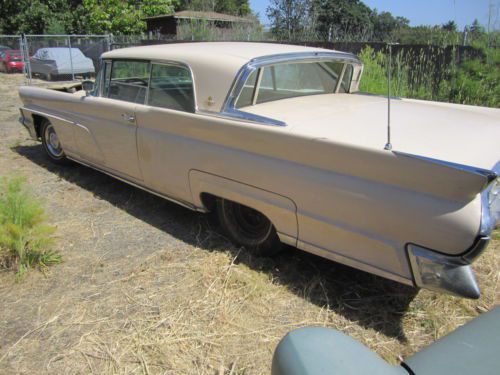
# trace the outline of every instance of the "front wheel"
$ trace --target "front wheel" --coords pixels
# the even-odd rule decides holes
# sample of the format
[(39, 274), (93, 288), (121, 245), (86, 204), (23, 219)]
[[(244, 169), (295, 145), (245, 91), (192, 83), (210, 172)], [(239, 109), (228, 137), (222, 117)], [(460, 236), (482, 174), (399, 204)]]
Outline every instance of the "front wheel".
[(56, 164), (65, 165), (69, 163), (69, 160), (67, 159), (54, 127), (47, 119), (42, 121), (40, 132), (43, 146), (50, 160)]
[(282, 245), (274, 227), (268, 218), (259, 212), (249, 207), (224, 199), (217, 199), (217, 213), (221, 226), (227, 234), (236, 244), (244, 247), (256, 255), (263, 256), (268, 256), (276, 254), (282, 249)]

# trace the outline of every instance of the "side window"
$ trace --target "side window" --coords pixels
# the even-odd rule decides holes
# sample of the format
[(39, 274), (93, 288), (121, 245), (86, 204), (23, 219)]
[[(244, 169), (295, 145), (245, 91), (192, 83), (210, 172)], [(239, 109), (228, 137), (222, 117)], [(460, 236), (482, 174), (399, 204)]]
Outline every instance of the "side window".
[(112, 64), (111, 75), (107, 92), (109, 98), (131, 102), (140, 104), (144, 104), (148, 87), (150, 68), (150, 63), (142, 61), (122, 60), (114, 60)]
[(185, 67), (173, 64), (153, 64), (151, 71), (151, 79), (148, 100), (148, 104), (152, 106), (194, 113), (195, 111), (195, 104), (192, 77), (189, 70)]
[(254, 70), (247, 79), (241, 91), (236, 104), (236, 108), (246, 107), (252, 105), (252, 101), (254, 93), (257, 78), (258, 70)]
[(105, 61), (104, 63), (102, 77), (103, 82), (102, 85), (102, 94), (100, 94), (104, 97), (108, 97), (109, 95), (109, 89), (111, 74), (111, 62), (109, 61)]
[(353, 68), (352, 64), (347, 64), (346, 67), (342, 80), (341, 85), (339, 89), (339, 93), (345, 93), (349, 92), (351, 80), (352, 80)]

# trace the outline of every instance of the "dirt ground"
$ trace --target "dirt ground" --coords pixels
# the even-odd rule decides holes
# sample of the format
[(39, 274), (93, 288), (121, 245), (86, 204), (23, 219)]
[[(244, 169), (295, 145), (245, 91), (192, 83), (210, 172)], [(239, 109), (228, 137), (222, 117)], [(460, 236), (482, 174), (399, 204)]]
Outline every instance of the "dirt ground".
[(0, 75), (0, 175), (19, 174), (26, 176), (35, 193), (45, 202), (49, 222), (57, 227), (57, 248), (63, 256), (64, 263), (52, 267), (47, 275), (32, 270), (23, 282), (15, 284), (13, 271), (0, 270), (0, 374), (269, 374), (273, 352), (281, 337), (290, 330), (307, 325), (318, 325), (336, 328), (361, 341), (392, 363), (428, 344), (499, 302), (499, 241), (494, 241), (486, 253), (475, 265), (483, 293), (480, 300), (471, 301), (414, 289), (289, 248), (277, 258), (255, 258), (233, 246), (215, 230), (215, 224), (206, 216), (192, 212), (83, 166), (58, 167), (48, 162), (39, 144), (28, 139), (27, 133), (18, 122), (20, 103), (16, 87), (24, 82), (21, 75)]

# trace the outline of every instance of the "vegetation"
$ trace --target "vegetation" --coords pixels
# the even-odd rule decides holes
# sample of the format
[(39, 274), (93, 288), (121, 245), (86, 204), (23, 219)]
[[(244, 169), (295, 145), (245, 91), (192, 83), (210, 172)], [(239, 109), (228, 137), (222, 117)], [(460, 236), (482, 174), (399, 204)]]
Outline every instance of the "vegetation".
[[(500, 107), (500, 54), (498, 49), (483, 49), (486, 58), (465, 58), (459, 63), (456, 58), (446, 61), (444, 49), (436, 47), (418, 52), (402, 53), (396, 53), (393, 57), (391, 91), (393, 95), (403, 97), (494, 107)], [(387, 73), (388, 67), (388, 57), (385, 51), (376, 52), (370, 47), (366, 47), (359, 55), (365, 65), (364, 73), (360, 86), (361, 91), (379, 94), (386, 94), (388, 87)]]
[(40, 202), (33, 197), (26, 185), (25, 179), (18, 177), (7, 178), (3, 177), (0, 183), (0, 267), (16, 269), (16, 280), (21, 280), (30, 267), (39, 267), (43, 272), (49, 265), (61, 262), (61, 256), (51, 248), (53, 244), (52, 234), (55, 228), (45, 224), (44, 210)]
[(100, 34), (104, 33), (125, 34), (138, 34), (146, 31), (145, 17), (168, 14), (178, 10), (188, 9), (219, 12), (243, 16), (251, 14), (249, 0), (106, 0), (3, 0), (0, 9), (0, 34), (17, 34), (21, 33), (34, 34)]

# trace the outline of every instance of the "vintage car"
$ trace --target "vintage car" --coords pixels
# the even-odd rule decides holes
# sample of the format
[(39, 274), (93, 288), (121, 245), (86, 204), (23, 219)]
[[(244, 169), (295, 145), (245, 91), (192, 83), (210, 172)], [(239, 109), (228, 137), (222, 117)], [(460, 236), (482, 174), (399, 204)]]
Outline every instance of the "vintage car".
[(71, 76), (76, 75), (85, 77), (89, 77), (95, 73), (94, 65), (92, 60), (84, 55), (79, 48), (55, 47), (43, 48), (37, 50), (30, 60), (30, 68), (32, 74), (50, 81), (56, 80), (62, 76)]
[(392, 100), (392, 151), (386, 148), (387, 98), (357, 92), (364, 65), (357, 57), (349, 53), (290, 45), (215, 42), (147, 46), (114, 50), (103, 54), (101, 68), (93, 88), (71, 93), (34, 87), (20, 87), (21, 121), (34, 139), (40, 139), (49, 158), (58, 164), (71, 160), (96, 169), (193, 210), (203, 212), (216, 211), (222, 226), (233, 241), (258, 254), (272, 254), (281, 248), (281, 243), (402, 283), (477, 299), (480, 293), (470, 264), (484, 251), (499, 217), (498, 180), (500, 148), (500, 110), (403, 99)]

